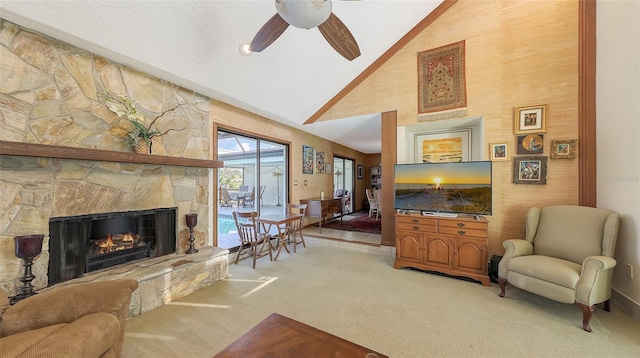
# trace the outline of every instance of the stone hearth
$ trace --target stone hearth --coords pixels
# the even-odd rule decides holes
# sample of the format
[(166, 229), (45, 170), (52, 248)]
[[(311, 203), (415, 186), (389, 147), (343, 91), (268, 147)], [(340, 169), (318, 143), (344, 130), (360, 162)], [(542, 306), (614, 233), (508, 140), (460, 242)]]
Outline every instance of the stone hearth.
[(39, 291), (41, 292), (63, 286), (74, 285), (90, 282), (127, 278), (135, 279), (140, 283), (139, 288), (133, 293), (129, 311), (129, 317), (137, 316), (180, 298), (222, 279), (228, 278), (228, 250), (215, 247), (204, 247), (194, 254), (181, 254), (169, 255), (136, 262), (94, 272), (79, 278), (67, 281)]

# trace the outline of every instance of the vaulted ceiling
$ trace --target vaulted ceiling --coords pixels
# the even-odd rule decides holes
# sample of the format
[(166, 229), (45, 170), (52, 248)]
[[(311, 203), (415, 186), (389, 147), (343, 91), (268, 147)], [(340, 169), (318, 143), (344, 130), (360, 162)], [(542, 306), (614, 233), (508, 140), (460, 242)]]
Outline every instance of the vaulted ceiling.
[[(8, 20), (213, 98), (268, 118), (303, 130), (365, 153), (380, 153), (380, 121), (378, 113), (364, 113), (360, 116), (316, 123), (308, 125), (304, 123), (437, 7), (443, 0), (333, 0), (333, 13), (349, 28), (359, 46), (362, 55), (350, 62), (331, 47), (316, 28), (306, 30), (290, 26), (274, 43), (263, 51), (246, 56), (240, 53), (241, 44), (251, 41), (260, 28), (276, 13), (274, 0), (112, 1), (4, 0), (0, 3), (0, 16)], [(340, 124), (340, 132), (334, 129)]]

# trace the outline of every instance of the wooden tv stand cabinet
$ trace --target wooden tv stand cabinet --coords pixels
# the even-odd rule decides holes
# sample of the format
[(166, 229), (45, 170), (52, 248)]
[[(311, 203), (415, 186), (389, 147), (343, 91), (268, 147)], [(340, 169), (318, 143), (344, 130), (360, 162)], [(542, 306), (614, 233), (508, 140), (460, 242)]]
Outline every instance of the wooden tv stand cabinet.
[(487, 263), (488, 220), (481, 216), (478, 221), (472, 216), (460, 215), (456, 218), (436, 217), (418, 215), (396, 214), (396, 256), (394, 268), (411, 267), (423, 270), (439, 272), (454, 276), (463, 276), (479, 281), (486, 286), (490, 285)]

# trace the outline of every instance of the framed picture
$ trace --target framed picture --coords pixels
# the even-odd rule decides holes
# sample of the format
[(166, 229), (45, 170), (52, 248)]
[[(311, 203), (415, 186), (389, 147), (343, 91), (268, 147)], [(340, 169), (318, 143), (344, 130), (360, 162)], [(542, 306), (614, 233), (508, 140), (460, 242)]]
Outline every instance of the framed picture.
[(515, 113), (514, 134), (537, 132), (546, 132), (546, 105), (535, 105), (537, 106), (519, 107), (516, 108)]
[(577, 140), (553, 140), (551, 146), (551, 159), (575, 159), (575, 152)]
[(491, 161), (495, 161), (508, 160), (509, 158), (508, 151), (508, 147), (507, 143), (493, 143), (495, 144), (490, 144)]
[(357, 168), (357, 179), (363, 179), (363, 167), (362, 165), (358, 165)]
[(543, 140), (544, 136), (541, 134), (531, 134), (523, 136), (517, 136), (517, 154), (543, 154)]
[(471, 157), (471, 129), (465, 128), (461, 129), (445, 130), (415, 133), (415, 161), (419, 163), (456, 162), (469, 161)]
[(547, 156), (532, 156), (528, 157), (524, 156), (519, 157), (514, 157), (513, 180), (513, 184), (539, 184), (541, 185), (546, 184), (547, 164)]
[(302, 163), (303, 167), (302, 170), (303, 174), (313, 174), (314, 170), (314, 151), (313, 147), (305, 145), (303, 145), (303, 158)]
[(330, 163), (325, 163), (324, 170), (325, 174), (332, 174), (332, 164)]
[(316, 151), (315, 158), (316, 156), (316, 167), (315, 171), (318, 175), (324, 173), (325, 167), (324, 151)]

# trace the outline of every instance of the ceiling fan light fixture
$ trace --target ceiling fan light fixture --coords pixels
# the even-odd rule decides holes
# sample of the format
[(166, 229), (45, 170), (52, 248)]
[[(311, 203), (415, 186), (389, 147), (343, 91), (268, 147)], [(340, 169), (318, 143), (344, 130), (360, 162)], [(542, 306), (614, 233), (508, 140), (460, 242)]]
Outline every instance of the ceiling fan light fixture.
[(318, 26), (326, 21), (332, 13), (332, 5), (330, 0), (275, 0), (276, 9), (278, 14), (288, 23), (291, 25), (299, 28), (308, 29)]
[(239, 49), (240, 53), (245, 56), (250, 56), (254, 52), (250, 50), (251, 42), (245, 41), (246, 42), (242, 42)]

